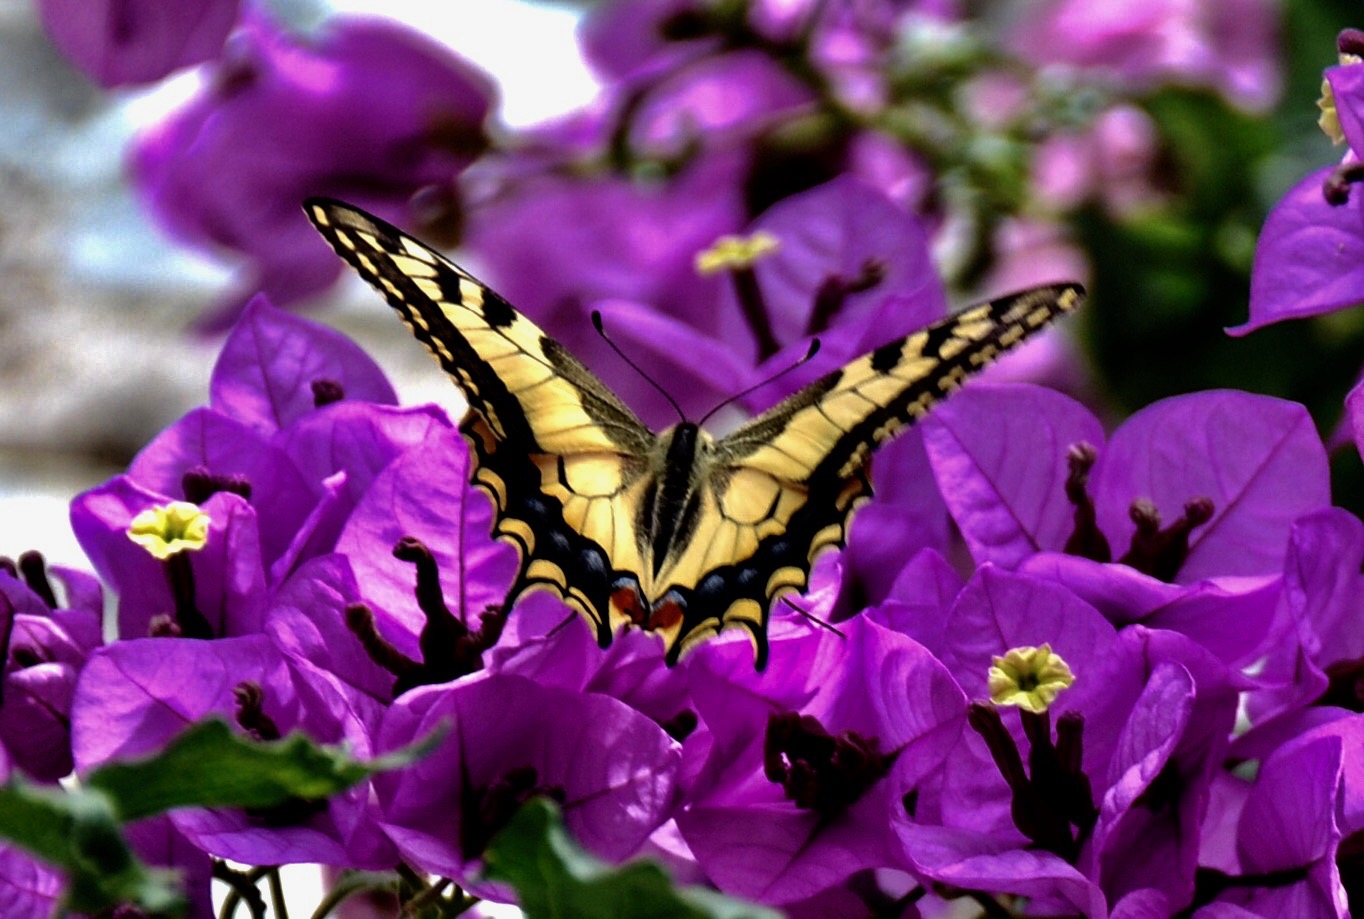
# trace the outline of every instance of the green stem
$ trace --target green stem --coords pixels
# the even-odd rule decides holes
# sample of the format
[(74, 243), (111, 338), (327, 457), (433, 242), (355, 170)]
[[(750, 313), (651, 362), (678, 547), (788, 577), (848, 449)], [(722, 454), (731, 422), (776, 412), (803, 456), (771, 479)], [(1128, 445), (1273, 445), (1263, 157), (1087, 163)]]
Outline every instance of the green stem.
[(271, 901), (274, 912), (275, 919), (288, 919), (288, 914), (281, 877), (278, 866), (269, 869), (266, 875), (271, 895)]
[(231, 919), (235, 914), (238, 907), (244, 902), (251, 912), (253, 919), (266, 919), (266, 905), (257, 885), (269, 870), (264, 868), (255, 868), (248, 872), (241, 872), (228, 867), (224, 861), (214, 859), (213, 864), (213, 877), (226, 883), (231, 888), (224, 901), (220, 914), (220, 919)]

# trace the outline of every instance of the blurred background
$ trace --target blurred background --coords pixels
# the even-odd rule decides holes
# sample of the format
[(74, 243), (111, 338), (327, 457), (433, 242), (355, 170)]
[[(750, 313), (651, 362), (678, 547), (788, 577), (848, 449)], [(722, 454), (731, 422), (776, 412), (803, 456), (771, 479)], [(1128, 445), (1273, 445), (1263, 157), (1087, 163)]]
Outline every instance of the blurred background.
[[(138, 131), (158, 122), (196, 92), (202, 78), (190, 70), (149, 86), (103, 89), (54, 48), (32, 0), (0, 0), (0, 224), (0, 556), (38, 548), (52, 561), (85, 566), (66, 519), (70, 497), (122, 471), (138, 449), (188, 409), (206, 402), (210, 372), (225, 333), (199, 333), (193, 324), (230, 281), (233, 261), (179, 245), (157, 227), (136, 196), (125, 169), (128, 148)], [(500, 119), (509, 127), (533, 124), (590, 102), (598, 87), (577, 49), (573, 33), (582, 9), (570, 5), (488, 0), (436, 4), (414, 0), (381, 3), (350, 0), (337, 3), (289, 2), (271, 5), (283, 18), (312, 28), (340, 13), (381, 13), (429, 34), (495, 75), (501, 91)], [(348, 276), (307, 312), (357, 339), (386, 369), (405, 402), (457, 402), (457, 395), (369, 290)]]
[[(277, 303), (349, 333), (387, 370), (405, 401), (454, 401), (454, 393), (384, 306), (355, 280), (302, 282), (298, 265), (270, 263), (272, 236), (264, 196), (279, 187), (233, 171), (230, 145), (217, 152), (226, 159), (183, 168), (228, 103), (233, 80), (262, 79), (312, 54), (340, 67), (347, 49), (326, 43), (339, 18), (373, 14), (398, 20), (452, 55), (472, 98), (483, 80), (495, 81), (443, 149), (459, 161), (434, 195), (417, 177), (388, 194), (386, 215), (448, 246), (496, 285), (526, 286), (516, 271), (553, 247), (509, 201), (541, 194), (536, 183), (615, 182), (626, 187), (679, 184), (706, 158), (742, 151), (740, 223), (793, 194), (849, 171), (878, 186), (926, 226), (951, 304), (1057, 276), (1081, 277), (1093, 291), (1062, 369), (1042, 369), (1114, 421), (1162, 396), (1230, 386), (1305, 402), (1326, 438), (1337, 440), (1342, 398), (1360, 374), (1364, 324), (1357, 310), (1267, 326), (1235, 339), (1223, 330), (1246, 322), (1256, 235), (1272, 205), (1308, 172), (1340, 161), (1341, 152), (1315, 125), (1323, 69), (1336, 63), (1336, 33), (1364, 19), (1353, 0), (1206, 0), (1184, 3), (1023, 3), (715, 2), (531, 3), (514, 0), (227, 3), (237, 20), (202, 58), (153, 76), (118, 72), (127, 36), (111, 25), (73, 27), (125, 5), (0, 0), (0, 556), (37, 548), (59, 563), (81, 561), (65, 521), (69, 498), (119, 472), (156, 432), (207, 398), (211, 365), (254, 277)], [(337, 124), (380, 122), (402, 84), (383, 82), (406, 55), (373, 53), (358, 69)], [(643, 233), (668, 227), (609, 205), (572, 241), (588, 261), (612, 258), (618, 238), (592, 223), (640, 219)], [(1337, 503), (1364, 512), (1364, 475), (1353, 449), (1335, 457)], [(558, 336), (583, 328), (588, 298), (567, 316), (531, 297), (525, 307)], [(275, 143), (265, 122), (237, 138), (246, 155)], [(593, 288), (595, 297), (641, 296), (637, 287), (613, 292), (609, 278)], [(799, 31), (820, 16), (824, 32)], [(777, 61), (780, 80), (761, 70)]]

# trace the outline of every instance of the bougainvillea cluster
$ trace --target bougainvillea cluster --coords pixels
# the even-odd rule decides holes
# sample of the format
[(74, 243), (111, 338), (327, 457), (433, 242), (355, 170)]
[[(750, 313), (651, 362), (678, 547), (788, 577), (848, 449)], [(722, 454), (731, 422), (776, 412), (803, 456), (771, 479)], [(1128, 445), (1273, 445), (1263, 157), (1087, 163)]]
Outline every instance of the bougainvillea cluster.
[[(617, 344), (660, 379), (693, 419), (737, 393), (716, 424), (759, 410), (823, 372), (945, 314), (941, 269), (980, 288), (1083, 274), (1084, 260), (1057, 218), (1080, 201), (1121, 210), (1161, 195), (1138, 94), (1163, 80), (1197, 84), (1253, 109), (1275, 95), (1272, 9), (1257, 0), (1105, 7), (1056, 1), (988, 41), (951, 4), (631, 1), (596, 6), (583, 21), (584, 52), (608, 85), (595, 107), (507, 138), (491, 125), (492, 82), (448, 51), (391, 23), (339, 18), (310, 40), (237, 3), (198, 4), (236, 29), (151, 27), (128, 5), (90, 29), (52, 25), (54, 40), (104, 84), (151, 80), (193, 61), (208, 60), (201, 94), (137, 141), (131, 175), (157, 218), (189, 244), (232, 248), (247, 268), (209, 323), (230, 323), (207, 400), (146, 445), (123, 474), (75, 498), (70, 519), (95, 575), (49, 566), (32, 552), (0, 563), (0, 772), (49, 783), (156, 750), (209, 714), (266, 743), (296, 730), (369, 759), (438, 736), (430, 754), (329, 798), (264, 809), (183, 809), (133, 825), (129, 836), (142, 859), (182, 870), (194, 915), (210, 915), (209, 883), (224, 859), (260, 867), (299, 862), (446, 881), (479, 898), (515, 898), (482, 871), (488, 844), (530, 798), (556, 801), (575, 842), (607, 861), (652, 857), (678, 878), (803, 917), (938, 916), (972, 901), (985, 916), (1345, 916), (1364, 893), (1363, 523), (1333, 502), (1327, 447), (1304, 406), (1256, 393), (1218, 389), (1162, 399), (1118, 422), (1088, 387), (1064, 328), (994, 367), (875, 457), (876, 499), (859, 512), (846, 547), (817, 560), (807, 595), (773, 607), (769, 666), (756, 672), (745, 636), (725, 633), (668, 668), (653, 636), (625, 631), (604, 652), (574, 612), (544, 594), (503, 606), (518, 564), (513, 549), (491, 539), (492, 501), (469, 483), (472, 457), (452, 415), (436, 405), (401, 406), (379, 367), (342, 335), (277, 307), (329, 284), (340, 267), (298, 211), (305, 195), (337, 195), (475, 252), (498, 288), (620, 390), (651, 422), (669, 421), (668, 403), (630, 378), (585, 319), (598, 310)], [(1247, 330), (1364, 300), (1359, 154), (1364, 148), (1364, 36), (1348, 32), (1326, 77), (1323, 123), (1349, 145), (1342, 164), (1306, 177), (1272, 213), (1258, 247)], [(0, 885), (16, 916), (46, 916), (63, 889), (60, 872), (0, 845)], [(1364, 442), (1364, 395), (1345, 398), (1345, 432)], [(72, 13), (56, 0), (42, 5), (53, 24)]]

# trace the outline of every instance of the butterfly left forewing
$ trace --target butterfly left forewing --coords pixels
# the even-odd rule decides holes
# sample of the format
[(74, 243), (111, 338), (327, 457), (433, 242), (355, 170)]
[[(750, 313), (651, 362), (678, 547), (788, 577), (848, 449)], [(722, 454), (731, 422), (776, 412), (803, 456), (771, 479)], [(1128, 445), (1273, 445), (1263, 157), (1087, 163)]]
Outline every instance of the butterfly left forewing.
[(543, 587), (555, 591), (589, 620), (603, 646), (622, 622), (610, 603), (615, 579), (643, 567), (633, 508), (651, 468), (650, 455), (657, 443), (651, 432), (582, 364), (492, 290), (430, 248), (374, 216), (335, 200), (313, 199), (304, 204), (309, 217), (336, 251), (385, 297), (461, 389), (470, 407), (460, 427), (474, 451), (473, 479), (496, 503), (496, 535), (516, 546), (523, 562), (508, 602), (526, 590)]
[(1038, 288), (975, 306), (900, 340), (889, 343), (827, 375), (717, 442), (707, 483), (717, 514), (711, 532), (734, 527), (753, 548), (749, 555), (712, 568), (707, 546), (691, 544), (673, 565), (679, 579), (695, 585), (693, 599), (677, 640), (679, 653), (694, 644), (693, 636), (737, 624), (753, 635), (760, 659), (765, 653), (764, 631), (770, 606), (781, 594), (806, 589), (811, 564), (822, 549), (844, 545), (854, 509), (871, 495), (867, 461), (875, 449), (956, 389), (965, 379), (1057, 317), (1078, 308), (1084, 293), (1078, 285), (1055, 285)]

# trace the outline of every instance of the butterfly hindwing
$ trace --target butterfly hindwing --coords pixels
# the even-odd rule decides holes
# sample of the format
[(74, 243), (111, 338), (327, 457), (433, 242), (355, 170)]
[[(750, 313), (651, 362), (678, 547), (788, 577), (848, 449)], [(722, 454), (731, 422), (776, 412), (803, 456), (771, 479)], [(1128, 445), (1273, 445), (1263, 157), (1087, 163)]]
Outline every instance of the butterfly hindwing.
[(555, 591), (587, 617), (604, 645), (620, 623), (611, 621), (610, 591), (618, 572), (638, 569), (640, 558), (629, 496), (640, 488), (655, 437), (587, 368), (502, 298), (430, 248), (376, 218), (340, 202), (314, 198), (305, 204), (309, 217), (338, 253), (385, 297), (462, 390), (471, 410), (460, 426), (475, 453), (474, 483), (491, 495), (497, 506), (497, 535), (518, 547), (523, 567), (508, 602), (525, 590), (541, 586)]

